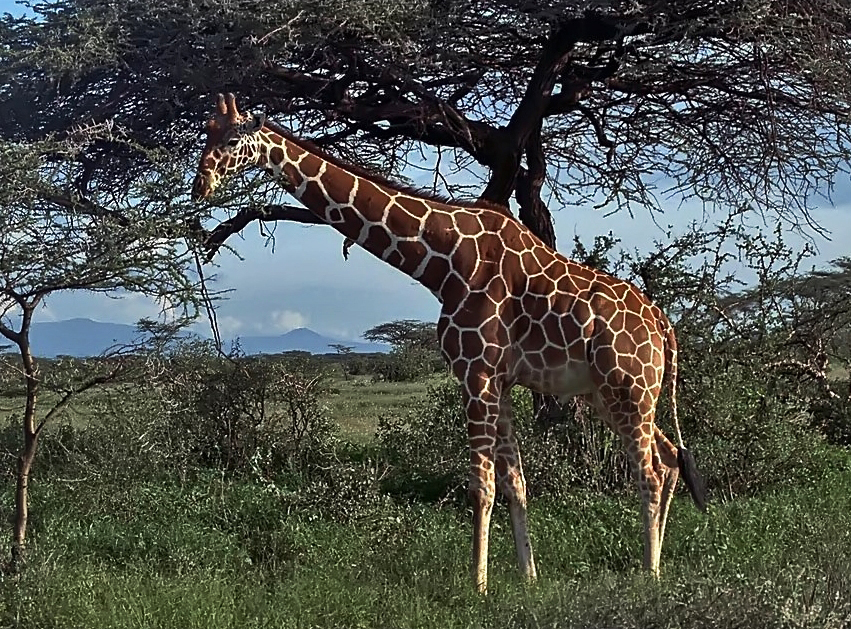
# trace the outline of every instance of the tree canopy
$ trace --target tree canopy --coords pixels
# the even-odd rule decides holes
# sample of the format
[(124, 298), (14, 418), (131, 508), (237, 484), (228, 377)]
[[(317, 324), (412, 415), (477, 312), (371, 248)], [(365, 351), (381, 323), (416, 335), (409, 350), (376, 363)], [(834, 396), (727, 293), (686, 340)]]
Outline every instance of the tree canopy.
[[(116, 295), (123, 291), (136, 292), (158, 300), (161, 306), (180, 316), (195, 315), (199, 301), (191, 271), (192, 250), (180, 244), (179, 238), (190, 233), (191, 224), (171, 200), (170, 186), (177, 177), (169, 161), (156, 152), (136, 146), (110, 124), (94, 124), (84, 128), (69, 129), (59, 138), (52, 134), (40, 140), (16, 142), (0, 139), (0, 339), (12, 341), (18, 353), (14, 366), (12, 356), (0, 356), (0, 371), (13, 374), (24, 389), (22, 424), (23, 443), (19, 455), (10, 567), (20, 569), (25, 558), (29, 478), (42, 428), (68, 405), (75, 395), (115, 379), (131, 366), (115, 353), (107, 359), (44, 381), (30, 344), (31, 323), (36, 312), (50, 296), (58, 292), (85, 290)], [(123, 195), (115, 196), (109, 188), (80, 186), (87, 173), (86, 149), (103, 142), (145, 153), (158, 175), (133, 180)], [(44, 415), (36, 413), (41, 388), (58, 388), (60, 395)]]
[(408, 346), (428, 349), (438, 351), (436, 324), (432, 322), (427, 322), (415, 320), (398, 320), (380, 324), (371, 328), (363, 333), (363, 337), (369, 341), (388, 344), (396, 348), (400, 348)]
[[(690, 197), (711, 205), (747, 206), (801, 225), (819, 195), (827, 195), (849, 164), (849, 4), (836, 0), (765, 2), (759, 0), (597, 1), (437, 0), (299, 0), (271, 3), (254, 0), (49, 0), (32, 6), (34, 17), (6, 17), (0, 24), (0, 135), (13, 140), (34, 140), (89, 121), (113, 121), (141, 146), (163, 148), (188, 169), (198, 156), (201, 124), (210, 109), (210, 94), (232, 90), (248, 108), (259, 108), (345, 158), (394, 176), (438, 152), (439, 158), (423, 166), (440, 189), (503, 203), (514, 197), (522, 220), (551, 243), (554, 238), (548, 210), (581, 203), (632, 211), (641, 207), (658, 210)], [(83, 192), (99, 185), (118, 192), (153, 169), (144, 151), (106, 140), (92, 145), (78, 157), (85, 167), (77, 183)], [(256, 191), (244, 180), (233, 187), (239, 194), (219, 197), (219, 205), (242, 213), (217, 236), (222, 240), (255, 218), (304, 218), (265, 189)], [(462, 171), (487, 174), (480, 183)]]

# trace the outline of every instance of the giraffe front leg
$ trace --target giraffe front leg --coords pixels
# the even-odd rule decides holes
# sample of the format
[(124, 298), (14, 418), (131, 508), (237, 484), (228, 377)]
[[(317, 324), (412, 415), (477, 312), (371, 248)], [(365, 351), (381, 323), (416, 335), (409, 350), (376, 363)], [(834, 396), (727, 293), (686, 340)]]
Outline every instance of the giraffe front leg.
[(513, 417), (511, 404), (510, 391), (504, 391), (500, 401), (500, 412), (497, 427), (497, 443), (495, 457), (497, 483), (508, 502), (512, 529), (519, 566), (522, 573), (530, 581), (535, 580), (537, 575), (528, 528), (526, 490), (519, 447), (513, 428)]
[(468, 492), (473, 511), (473, 576), (477, 590), (484, 594), (487, 590), (488, 552), (490, 521), (495, 495), (495, 479), (494, 458), (499, 410), (497, 392), (493, 390), (494, 383), (492, 379), (481, 377), (467, 378), (464, 394), (466, 410), (470, 453), (470, 471)]

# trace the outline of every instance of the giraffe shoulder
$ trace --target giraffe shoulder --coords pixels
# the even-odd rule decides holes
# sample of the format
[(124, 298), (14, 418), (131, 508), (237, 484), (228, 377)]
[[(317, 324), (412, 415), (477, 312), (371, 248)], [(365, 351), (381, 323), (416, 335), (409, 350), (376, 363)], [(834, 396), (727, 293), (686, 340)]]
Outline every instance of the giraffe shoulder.
[(476, 199), (471, 206), (472, 208), (485, 209), (491, 210), (513, 218), (513, 215), (507, 206), (499, 203), (484, 199)]

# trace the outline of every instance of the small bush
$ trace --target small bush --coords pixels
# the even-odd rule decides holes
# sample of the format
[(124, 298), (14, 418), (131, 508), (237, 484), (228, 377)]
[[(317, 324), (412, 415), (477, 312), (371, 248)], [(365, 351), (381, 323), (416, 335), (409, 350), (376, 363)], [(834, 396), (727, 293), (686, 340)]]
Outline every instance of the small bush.
[(263, 357), (222, 358), (206, 354), (202, 346), (199, 351), (185, 351), (164, 361), (160, 372), (152, 384), (152, 393), (158, 395), (167, 412), (169, 432), (176, 431), (186, 445), (178, 449), (187, 466), (198, 466), (238, 473), (255, 472), (269, 478), (286, 471), (298, 472), (334, 437), (335, 429), (321, 400), (323, 389), (323, 375), (292, 371), (287, 362)]
[(533, 495), (563, 496), (579, 487), (600, 492), (618, 491), (629, 485), (632, 478), (628, 459), (619, 439), (586, 403), (576, 402), (567, 405), (558, 421), (545, 421), (535, 416), (530, 391), (516, 386), (513, 392), (516, 428), (519, 437), (528, 491)]
[[(459, 384), (454, 379), (447, 379), (441, 383), (431, 386), (423, 403), (402, 416), (380, 418), (377, 439), (394, 470), (388, 483), (393, 492), (430, 499), (444, 498), (451, 495), (460, 498), (465, 490), (469, 467), (466, 421)], [(629, 478), (628, 462), (618, 439), (605, 425), (583, 409), (578, 414), (578, 421), (557, 423), (546, 425), (535, 419), (529, 390), (516, 386), (512, 391), (515, 427), (520, 445), (528, 491), (532, 495), (561, 496), (578, 487), (608, 490), (622, 488)]]
[[(813, 427), (824, 435), (831, 444), (847, 447), (851, 447), (851, 399), (837, 398), (819, 398), (815, 400), (811, 407)], [(847, 381), (838, 383), (836, 391), (851, 391), (851, 383)]]
[(445, 364), (439, 353), (429, 348), (409, 344), (395, 347), (388, 353), (375, 358), (373, 365), (373, 369), (377, 378), (392, 382), (408, 382), (422, 379), (445, 370)]
[(425, 399), (417, 406), (401, 416), (380, 417), (376, 439), (384, 455), (393, 468), (393, 473), (388, 477), (387, 486), (395, 493), (432, 499), (444, 497), (451, 493), (459, 497), (466, 484), (469, 462), (465, 416), (461, 401), (460, 389), (456, 381), (448, 379), (435, 385), (430, 385)]
[[(251, 474), (268, 480), (281, 476), (297, 476), (334, 449), (336, 428), (323, 404), (324, 386), (322, 376), (292, 372), (287, 361), (262, 358), (224, 358), (216, 355), (206, 344), (186, 344), (178, 351), (151, 363), (152, 369), (142, 382), (109, 387), (87, 402), (85, 421), (51, 426), (42, 441), (36, 469), (70, 475), (127, 478), (185, 477), (200, 470), (211, 469), (235, 475)], [(11, 456), (16, 452), (16, 427), (14, 423), (0, 430), (0, 444)]]

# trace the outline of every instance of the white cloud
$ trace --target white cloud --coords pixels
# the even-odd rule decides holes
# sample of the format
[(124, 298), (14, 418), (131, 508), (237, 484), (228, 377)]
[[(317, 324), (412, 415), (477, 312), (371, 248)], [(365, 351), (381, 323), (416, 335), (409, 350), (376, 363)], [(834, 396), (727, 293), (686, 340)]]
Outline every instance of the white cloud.
[(301, 313), (291, 310), (276, 310), (271, 312), (272, 329), (278, 332), (287, 332), (296, 328), (305, 327), (308, 322), (308, 318)]
[(222, 337), (229, 338), (236, 336), (245, 326), (243, 321), (236, 317), (228, 315), (217, 317), (217, 320), (219, 331)]
[(358, 334), (354, 333), (348, 328), (336, 326), (324, 326), (314, 331), (329, 337), (343, 341), (363, 341)]
[[(244, 321), (236, 317), (229, 315), (222, 315), (217, 312), (216, 321), (219, 337), (223, 340), (231, 339), (239, 335), (239, 333), (245, 326)], [(202, 314), (197, 321), (190, 326), (191, 330), (202, 337), (213, 338), (213, 331), (211, 323), (208, 317)]]

